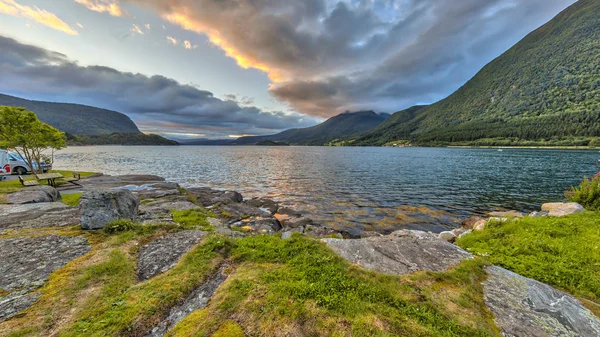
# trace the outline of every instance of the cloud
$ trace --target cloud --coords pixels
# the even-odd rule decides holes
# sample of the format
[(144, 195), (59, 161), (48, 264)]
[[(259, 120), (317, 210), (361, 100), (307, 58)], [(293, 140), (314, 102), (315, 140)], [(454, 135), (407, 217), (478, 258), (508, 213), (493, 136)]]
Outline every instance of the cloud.
[(178, 44), (178, 40), (170, 36), (168, 36), (165, 38), (169, 41), (168, 42), (174, 45), (177, 45)]
[(151, 8), (168, 21), (185, 29), (205, 35), (243, 68), (254, 68), (265, 72), (273, 82), (271, 93), (278, 99), (287, 103), (296, 110), (318, 116), (330, 116), (343, 111), (363, 108), (393, 111), (418, 103), (433, 102), (451, 93), (477, 72), (480, 68), (575, 0), (464, 0), (458, 1), (436, 0), (388, 0), (384, 1), (362, 0), (285, 0), (237, 1), (209, 0), (126, 0), (137, 5)]
[(77, 22), (76, 21), (76, 25), (80, 28), (83, 29), (84, 27), (81, 23)]
[(104, 12), (108, 13), (112, 16), (121, 16), (125, 13), (119, 4), (118, 0), (75, 0), (75, 2), (83, 5), (89, 9), (98, 12), (102, 13)]
[(138, 26), (139, 25), (133, 24), (131, 30), (130, 30), (135, 36), (135, 34), (144, 35), (144, 31)]
[(61, 31), (70, 35), (77, 35), (79, 34), (66, 23), (59, 18), (54, 14), (35, 6), (33, 7), (22, 5), (13, 0), (0, 0), (0, 13), (7, 14), (16, 17), (21, 17), (36, 21), (41, 24), (59, 31)]
[(252, 106), (241, 106), (234, 101), (217, 99), (211, 92), (158, 75), (152, 76), (122, 72), (112, 68), (100, 66), (80, 66), (63, 54), (20, 43), (12, 38), (0, 37), (0, 74), (0, 92), (37, 99), (87, 104), (126, 113), (138, 124), (143, 131), (167, 134), (206, 134), (212, 137), (227, 137), (232, 134), (263, 134), (275, 132), (292, 127), (302, 127), (314, 125), (317, 120), (296, 114), (286, 114), (282, 112), (266, 112)]
[(148, 24), (143, 25), (145, 26), (146, 30), (151, 30), (151, 26), (152, 25)]

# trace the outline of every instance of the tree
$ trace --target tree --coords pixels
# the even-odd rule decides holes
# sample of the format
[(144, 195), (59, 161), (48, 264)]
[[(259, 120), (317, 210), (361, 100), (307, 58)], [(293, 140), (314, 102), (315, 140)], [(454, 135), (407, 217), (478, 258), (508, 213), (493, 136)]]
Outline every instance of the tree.
[(57, 129), (47, 124), (40, 121), (34, 113), (21, 107), (0, 106), (0, 148), (4, 148), (15, 152), (22, 156), (31, 169), (34, 174), (41, 173), (42, 167), (36, 163), (41, 163), (44, 157), (44, 151), (48, 149), (60, 149), (66, 147), (66, 141), (65, 134)]

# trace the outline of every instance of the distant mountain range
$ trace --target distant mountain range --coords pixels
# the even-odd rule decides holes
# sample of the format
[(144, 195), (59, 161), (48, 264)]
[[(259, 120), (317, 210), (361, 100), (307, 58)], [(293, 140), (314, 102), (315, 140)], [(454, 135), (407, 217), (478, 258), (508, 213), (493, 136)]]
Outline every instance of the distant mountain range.
[(463, 144), (468, 145), (586, 145), (599, 140), (594, 138), (600, 136), (600, 0), (580, 0), (565, 10), (543, 26), (531, 33), (512, 48), (486, 66), (462, 87), (446, 99), (429, 106), (414, 107), (397, 113), (376, 128), (349, 143), (355, 145), (380, 145), (399, 140), (408, 140), (414, 144), (429, 145)]
[(295, 145), (324, 145), (330, 142), (355, 136), (371, 130), (380, 124), (391, 115), (385, 114), (378, 114), (372, 111), (361, 111), (359, 112), (346, 112), (333, 117), (320, 124), (308, 128), (290, 129), (274, 135), (242, 137), (231, 142), (232, 145), (247, 145), (266, 142), (264, 141), (283, 142)]
[(0, 106), (13, 106), (24, 107), (34, 112), (41, 121), (53, 126), (67, 134), (68, 143), (74, 145), (177, 145), (178, 143), (156, 135), (147, 135), (141, 132), (133, 121), (127, 116), (118, 112), (79, 104), (61, 103), (28, 100), (8, 95), (0, 94)]

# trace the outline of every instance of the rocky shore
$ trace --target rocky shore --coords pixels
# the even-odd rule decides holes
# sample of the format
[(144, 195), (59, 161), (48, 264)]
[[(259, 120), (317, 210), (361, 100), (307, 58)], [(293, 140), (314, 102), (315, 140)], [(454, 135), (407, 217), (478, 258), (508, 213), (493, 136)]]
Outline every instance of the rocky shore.
[[(319, 240), (341, 257), (353, 264), (382, 274), (403, 275), (424, 271), (445, 271), (475, 257), (452, 243), (459, 236), (484, 229), (490, 221), (504, 221), (509, 218), (526, 216), (518, 212), (492, 212), (488, 218), (468, 218), (459, 229), (438, 234), (407, 230), (401, 230), (385, 236), (374, 233), (365, 233), (365, 237), (359, 238), (323, 226), (272, 200), (263, 198), (246, 199), (238, 192), (212, 189), (207, 187), (184, 189), (157, 176), (145, 175), (113, 176), (101, 175), (81, 180), (81, 197), (78, 208), (61, 203), (61, 193), (50, 187), (32, 187), (7, 195), (5, 204), (0, 205), (0, 336), (8, 335), (11, 320), (27, 316), (29, 310), (44, 293), (41, 288), (55, 272), (95, 250), (96, 244), (88, 233), (122, 229), (118, 227), (133, 224), (141, 228), (161, 225), (171, 229), (136, 243), (136, 283), (154, 279), (176, 267), (185, 255), (207, 238), (215, 235), (227, 238), (241, 238), (259, 235), (274, 235), (286, 239), (301, 235)], [(551, 287), (496, 266), (487, 266), (487, 278), (482, 284), (485, 304), (494, 317), (494, 321), (504, 336), (600, 336), (600, 320), (572, 296)], [(189, 315), (207, 306), (213, 296), (236, 268), (232, 261), (221, 261), (210, 276), (195, 287), (148, 326), (132, 335), (164, 336)], [(546, 204), (541, 211), (527, 216), (560, 216), (582, 211), (582, 207), (575, 204)], [(178, 219), (177, 214), (194, 215), (203, 226), (185, 226), (186, 222)]]

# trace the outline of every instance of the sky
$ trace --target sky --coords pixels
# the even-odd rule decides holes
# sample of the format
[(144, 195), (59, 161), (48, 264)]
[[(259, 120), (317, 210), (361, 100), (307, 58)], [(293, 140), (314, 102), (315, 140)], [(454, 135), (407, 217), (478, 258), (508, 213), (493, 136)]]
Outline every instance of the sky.
[(118, 111), (130, 116), (143, 132), (160, 134), (172, 138), (222, 138), (275, 133), (285, 129), (310, 126), (342, 112), (364, 110), (391, 113), (419, 104), (433, 103), (451, 94), (489, 62), (574, 2), (568, 0), (197, 0), (0, 0), (0, 92), (29, 99), (85, 104)]

